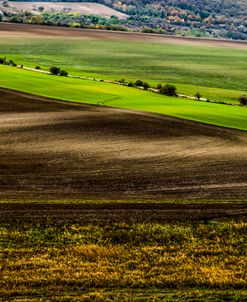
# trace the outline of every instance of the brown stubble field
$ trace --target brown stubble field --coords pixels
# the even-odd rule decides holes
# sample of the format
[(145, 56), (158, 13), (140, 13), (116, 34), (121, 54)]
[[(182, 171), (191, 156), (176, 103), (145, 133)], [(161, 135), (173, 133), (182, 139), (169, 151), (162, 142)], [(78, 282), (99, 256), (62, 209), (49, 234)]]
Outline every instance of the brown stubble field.
[(0, 199), (20, 201), (27, 200), (49, 200), (134, 201), (222, 201), (245, 200), (247, 192), (247, 151), (247, 133), (153, 114), (132, 112), (125, 110), (54, 101), (1, 89), (0, 130), (1, 137), (0, 158)]

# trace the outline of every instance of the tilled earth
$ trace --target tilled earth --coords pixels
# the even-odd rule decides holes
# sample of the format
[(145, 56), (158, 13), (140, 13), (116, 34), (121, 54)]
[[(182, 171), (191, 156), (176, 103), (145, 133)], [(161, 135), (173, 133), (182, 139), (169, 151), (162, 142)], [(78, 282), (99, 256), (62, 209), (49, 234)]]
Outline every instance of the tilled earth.
[(54, 200), (75, 200), (100, 201), (105, 200), (138, 201), (222, 201), (245, 200), (247, 195), (247, 133), (159, 115), (117, 109), (106, 107), (83, 105), (46, 99), (1, 89), (0, 98), (0, 200), (13, 200), (18, 201), (37, 200), (41, 201)]
[(55, 223), (57, 225), (66, 223), (95, 224), (127, 223), (167, 223), (190, 222), (207, 222), (213, 219), (232, 219), (230, 220), (246, 219), (247, 215), (247, 205), (243, 203), (229, 204), (231, 203), (221, 204), (173, 204), (144, 203), (119, 204), (117, 203), (107, 204), (37, 204), (4, 203), (0, 205), (0, 224), (11, 224), (11, 225), (27, 223), (51, 224)]

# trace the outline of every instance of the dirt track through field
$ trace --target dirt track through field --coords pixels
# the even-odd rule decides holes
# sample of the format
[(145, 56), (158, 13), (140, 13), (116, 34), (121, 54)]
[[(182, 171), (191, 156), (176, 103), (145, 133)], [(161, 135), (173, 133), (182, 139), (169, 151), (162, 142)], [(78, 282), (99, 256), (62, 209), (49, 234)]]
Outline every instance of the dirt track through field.
[(247, 133), (159, 115), (102, 107), (55, 101), (0, 89), (0, 200), (7, 200), (101, 200), (218, 200), (231, 200), (246, 199), (247, 193)]
[(218, 39), (184, 37), (160, 35), (148, 34), (129, 32), (117, 32), (98, 30), (84, 29), (68, 28), (53, 26), (36, 25), (26, 24), (4, 23), (0, 23), (0, 37), (26, 38), (30, 37), (41, 38), (48, 38), (55, 39), (53, 38), (70, 39), (94, 40), (105, 41), (124, 41), (143, 42), (154, 43), (175, 44), (182, 45), (212, 47), (210, 46), (233, 48), (247, 50), (247, 42), (243, 41), (237, 41)]

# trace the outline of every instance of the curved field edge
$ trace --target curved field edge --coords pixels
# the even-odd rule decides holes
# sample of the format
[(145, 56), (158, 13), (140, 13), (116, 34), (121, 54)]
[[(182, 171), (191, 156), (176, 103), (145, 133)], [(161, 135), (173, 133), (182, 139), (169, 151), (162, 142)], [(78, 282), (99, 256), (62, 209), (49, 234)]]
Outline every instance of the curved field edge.
[(78, 102), (88, 104), (109, 106), (119, 108), (156, 113), (205, 123), (220, 126), (242, 130), (247, 130), (246, 117), (247, 119), (247, 113), (246, 109), (241, 107), (215, 104), (211, 103), (186, 100), (164, 96), (136, 89), (113, 84), (77, 79), (65, 78), (38, 73), (7, 66), (0, 66), (1, 75), (0, 82), (0, 87), (16, 90), (32, 94), (69, 101)]

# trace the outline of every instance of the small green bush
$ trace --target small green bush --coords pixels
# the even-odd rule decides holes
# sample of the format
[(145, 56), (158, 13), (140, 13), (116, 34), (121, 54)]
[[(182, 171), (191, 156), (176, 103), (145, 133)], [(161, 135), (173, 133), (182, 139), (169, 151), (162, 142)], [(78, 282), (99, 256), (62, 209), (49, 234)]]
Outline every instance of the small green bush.
[(177, 90), (175, 86), (170, 84), (168, 84), (166, 85), (159, 90), (160, 93), (165, 95), (172, 96), (176, 96), (176, 90)]
[(56, 67), (51, 67), (50, 70), (49, 70), (52, 75), (58, 75), (60, 71), (60, 68)]
[(9, 65), (16, 67), (18, 65), (12, 60), (10, 60), (9, 63)]
[(135, 83), (135, 86), (142, 87), (143, 85), (143, 81), (139, 80), (138, 79)]
[(146, 90), (151, 87), (150, 86), (147, 82), (144, 82), (143, 85), (144, 90)]
[(196, 97), (199, 102), (202, 96), (200, 93), (201, 92), (197, 92), (195, 95), (195, 97)]
[(247, 105), (247, 95), (246, 94), (242, 94), (244, 95), (241, 95), (239, 101), (240, 99), (240, 105), (245, 106)]
[(6, 58), (0, 58), (0, 64), (5, 64), (6, 60)]
[(68, 76), (68, 72), (64, 70), (60, 70), (59, 73), (60, 76), (64, 76), (67, 77)]

